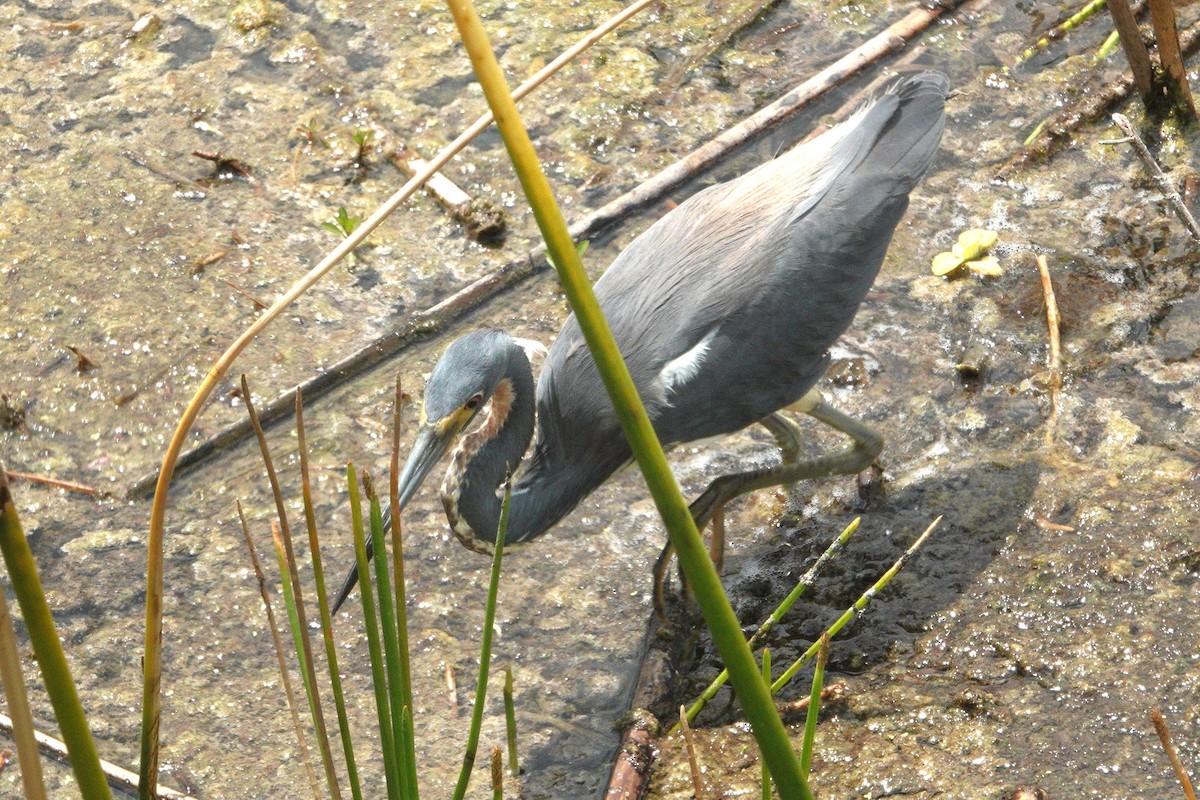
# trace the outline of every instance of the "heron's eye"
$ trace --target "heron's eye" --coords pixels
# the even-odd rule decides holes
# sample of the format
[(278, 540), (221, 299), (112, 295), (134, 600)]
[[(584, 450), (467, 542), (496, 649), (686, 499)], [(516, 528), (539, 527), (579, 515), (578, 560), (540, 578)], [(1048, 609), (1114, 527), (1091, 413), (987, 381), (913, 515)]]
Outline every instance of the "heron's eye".
[(464, 405), (465, 408), (469, 410), (474, 410), (482, 403), (482, 395), (476, 394), (469, 399)]

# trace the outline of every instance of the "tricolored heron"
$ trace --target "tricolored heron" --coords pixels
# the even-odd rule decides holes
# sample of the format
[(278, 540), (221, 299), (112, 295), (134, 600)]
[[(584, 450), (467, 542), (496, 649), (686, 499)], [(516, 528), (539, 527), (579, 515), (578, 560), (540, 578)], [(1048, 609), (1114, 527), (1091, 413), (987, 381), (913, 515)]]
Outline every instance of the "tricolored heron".
[[(595, 285), (596, 294), (660, 439), (669, 446), (729, 433), (759, 422), (775, 436), (783, 452), (783, 464), (717, 478), (691, 507), (701, 529), (721, 505), (746, 491), (828, 475), (858, 473), (878, 456), (884, 440), (872, 429), (830, 407), (813, 388), (830, 363), (828, 349), (847, 328), (875, 279), (895, 229), (908, 205), (908, 196), (929, 165), (941, 140), (948, 81), (936, 72), (899, 78), (842, 124), (742, 176), (697, 193), (651, 226), (622, 252)], [(495, 540), (504, 479), (525, 462), (513, 485), (506, 544), (522, 543), (542, 535), (632, 458), (629, 447), (573, 314), (551, 347), (536, 386), (525, 350), (513, 337), (499, 330), (476, 330), (451, 343), (428, 377), (417, 440), (399, 479), (399, 505), (402, 509), (443, 454), (458, 441), (441, 493), (452, 531), (467, 547), (487, 552)], [(842, 449), (811, 460), (798, 460), (800, 429), (779, 411), (791, 406), (847, 434), (853, 441)], [(357, 581), (353, 570), (334, 605), (336, 612)], [(486, 407), (483, 424), (463, 435), (469, 424)], [(538, 437), (531, 453), (525, 456), (536, 427)]]

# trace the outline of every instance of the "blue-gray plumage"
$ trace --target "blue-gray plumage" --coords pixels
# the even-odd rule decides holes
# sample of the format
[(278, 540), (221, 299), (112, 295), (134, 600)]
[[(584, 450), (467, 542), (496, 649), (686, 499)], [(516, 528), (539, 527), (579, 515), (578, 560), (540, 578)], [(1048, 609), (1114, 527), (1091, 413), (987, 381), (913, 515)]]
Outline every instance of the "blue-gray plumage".
[[(844, 123), (740, 177), (699, 192), (650, 227), (618, 256), (594, 289), (660, 439), (667, 446), (733, 432), (762, 421), (784, 444), (796, 435), (775, 413), (805, 399), (803, 411), (851, 435), (854, 445), (819, 459), (719, 478), (692, 508), (701, 526), (720, 503), (753, 488), (838, 472), (857, 472), (877, 456), (883, 441), (869, 428), (835, 411), (810, 391), (829, 365), (828, 349), (847, 328), (877, 275), (894, 230), (908, 206), (908, 195), (928, 167), (941, 139), (948, 82), (938, 73), (922, 73), (900, 79)], [(502, 481), (522, 464), (537, 422), (537, 442), (514, 483), (506, 542), (525, 542), (544, 533), (629, 460), (632, 455), (573, 314), (549, 351), (535, 391), (529, 361), (519, 342), (500, 330), (477, 330), (450, 344), (426, 384), (421, 430), (400, 480), (400, 507), (407, 503), (428, 472), (456, 439), (461, 441), (443, 486), (443, 498), (453, 531), (469, 548), (486, 550), (495, 539)], [(490, 413), (477, 430), (459, 437), (476, 414), (490, 402)], [(356, 572), (346, 582), (334, 610), (354, 585)]]

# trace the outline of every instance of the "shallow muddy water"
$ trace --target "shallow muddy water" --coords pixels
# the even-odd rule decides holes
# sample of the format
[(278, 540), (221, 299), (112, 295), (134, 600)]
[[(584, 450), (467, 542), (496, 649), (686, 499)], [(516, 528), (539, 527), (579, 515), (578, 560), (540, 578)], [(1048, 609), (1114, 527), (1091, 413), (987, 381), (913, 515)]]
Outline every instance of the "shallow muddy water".
[[(940, 513), (942, 528), (881, 597), (834, 644), (831, 677), (849, 688), (819, 728), (813, 783), (819, 797), (1003, 797), (1019, 785), (1040, 785), (1053, 797), (1178, 796), (1145, 714), (1160, 706), (1187, 761), (1197, 763), (1197, 423), (1200, 325), (1192, 247), (1129, 151), (1099, 143), (1116, 129), (1084, 127), (1053, 161), (992, 180), (1028, 133), (1057, 106), (1116, 77), (1124, 62), (1087, 63), (1109, 26), (1096, 20), (1009, 76), (998, 71), (1056, 6), (970, 3), (936, 24), (898, 60), (945, 71), (954, 85), (943, 148), (896, 236), (882, 275), (836, 355), (861, 365), (866, 379), (823, 386), (839, 406), (884, 431), (887, 498), (864, 504), (849, 477), (750, 498), (731, 509), (727, 585), (747, 626), (767, 612), (838, 530), (861, 513), (862, 529), (769, 641), (777, 665), (801, 651)], [(441, 3), (74, 3), (36, 0), (0, 7), (0, 119), (6, 180), (0, 186), (0, 387), (25, 424), (0, 431), (0, 454), (9, 468), (84, 482), (117, 494), (156, 467), (180, 412), (214, 359), (256, 314), (337, 242), (323, 226), (341, 208), (363, 217), (406, 179), (383, 156), (402, 142), (427, 158), (484, 109)], [(909, 11), (908, 3), (825, 4), (773, 4), (737, 37), (675, 78), (686, 58), (742, 11), (740, 3), (654, 6), (525, 103), (527, 121), (570, 220), (611, 200)], [(544, 538), (506, 557), (493, 673), (514, 669), (526, 797), (593, 798), (601, 793), (642, 653), (652, 563), (663, 535), (635, 472), (624, 472)], [(263, 553), (274, 513), (255, 447), (241, 444), (175, 481), (168, 519), (163, 781), (207, 798), (290, 797), (308, 792), (233, 502), (241, 500)], [(425, 194), (419, 194), (237, 361), (258, 399), (273, 398), (533, 245), (535, 231), (493, 132), (445, 170), (465, 190), (507, 209), (511, 230), (500, 248), (479, 246)], [(15, 490), (103, 757), (136, 769), (147, 503), (87, 498), (17, 482)], [(426, 794), (446, 795), (462, 755), (489, 564), (450, 538), (439, 503), (427, 489), (406, 514), (417, 725)], [(385, 474), (392, 381), (399, 372), (414, 396), (443, 346), (469, 328), (491, 324), (549, 343), (567, 312), (551, 276), (539, 274), (306, 409), (329, 580), (351, 563), (344, 462)], [(505, 66), (519, 79), (620, 7), (607, 3), (483, 4), (480, 9)], [(701, 719), (702, 756), (714, 795), (735, 796), (758, 780), (754, 745), (723, 695)], [(929, 275), (929, 261), (967, 227), (997, 229), (1003, 278), (947, 281)], [(688, 492), (738, 465), (775, 458), (760, 431), (672, 454)], [(1033, 253), (1047, 254), (1063, 308), (1066, 381), (1050, 431), (1045, 319)], [(796, 140), (867, 85), (871, 70), (696, 183), (734, 174)], [(337, 629), (352, 718), (365, 719), (373, 703), (356, 599)], [(229, 379), (200, 420), (193, 443), (244, 416)], [(649, 222), (639, 217), (593, 242), (585, 261), (596, 273)], [(300, 496), (290, 424), (268, 432), (288, 497)], [(1195, 140), (1167, 130), (1158, 155), (1174, 176), (1195, 170)], [(382, 793), (382, 767), (365, 724), (354, 729), (369, 795)], [(670, 739), (653, 796), (691, 796)], [(694, 663), (681, 666), (685, 697), (720, 669), (703, 639)], [(483, 746), (503, 741), (498, 681), (492, 680)], [(954, 366), (968, 350), (986, 354), (983, 376), (964, 384)], [(238, 160), (255, 180), (192, 155), (195, 150)], [(355, 164), (355, 133), (374, 131), (364, 170)], [(53, 729), (50, 707), (31, 677), (39, 721)], [(0, 773), (0, 794), (19, 795), (16, 770)], [(75, 796), (69, 777), (52, 771), (55, 796)], [(444, 684), (447, 665), (459, 679), (454, 705)], [(838, 440), (813, 427), (814, 452)], [(482, 768), (471, 796), (487, 796)]]

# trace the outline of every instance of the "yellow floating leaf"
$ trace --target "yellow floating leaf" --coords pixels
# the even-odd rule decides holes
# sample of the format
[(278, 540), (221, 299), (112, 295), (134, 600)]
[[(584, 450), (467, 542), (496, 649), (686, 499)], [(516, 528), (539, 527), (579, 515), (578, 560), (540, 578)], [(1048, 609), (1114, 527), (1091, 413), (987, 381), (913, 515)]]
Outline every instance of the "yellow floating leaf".
[(948, 276), (960, 269), (964, 261), (951, 252), (941, 252), (933, 259), (932, 266), (932, 271), (935, 276), (943, 277)]
[(970, 261), (965, 265), (973, 272), (984, 277), (1000, 277), (1003, 272), (996, 257), (990, 255), (983, 258)]
[(961, 233), (953, 251), (965, 261), (974, 260), (985, 254), (988, 249), (995, 244), (998, 239), (998, 233), (983, 229), (971, 229)]

